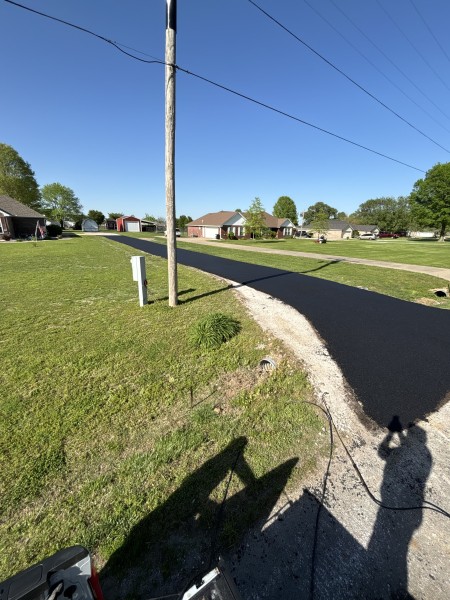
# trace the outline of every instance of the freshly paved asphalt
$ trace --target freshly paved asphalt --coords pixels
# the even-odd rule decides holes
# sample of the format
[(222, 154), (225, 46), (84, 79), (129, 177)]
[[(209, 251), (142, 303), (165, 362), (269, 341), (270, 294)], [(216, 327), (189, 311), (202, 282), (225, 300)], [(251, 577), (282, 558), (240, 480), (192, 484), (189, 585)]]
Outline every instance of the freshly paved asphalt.
[[(371, 292), (297, 273), (235, 261), (177, 248), (177, 258), (179, 263), (246, 285), (277, 298), (296, 309), (310, 321), (325, 342), (331, 355), (340, 367), (347, 381), (357, 395), (365, 413), (380, 426), (388, 426), (395, 414), (404, 427), (418, 419), (423, 419), (450, 398), (450, 311), (414, 304)], [(145, 240), (120, 236), (106, 236), (112, 240), (153, 255), (166, 258), (167, 254), (165, 246)]]

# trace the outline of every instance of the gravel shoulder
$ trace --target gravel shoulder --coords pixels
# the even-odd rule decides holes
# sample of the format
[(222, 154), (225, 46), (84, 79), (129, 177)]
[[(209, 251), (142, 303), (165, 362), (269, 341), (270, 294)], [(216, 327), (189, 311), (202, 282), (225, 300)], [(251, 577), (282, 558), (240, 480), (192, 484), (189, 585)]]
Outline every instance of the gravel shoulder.
[[(283, 495), (268, 521), (251, 531), (237, 550), (230, 553), (227, 559), (243, 597), (249, 599), (346, 598), (408, 598), (442, 600), (450, 598), (450, 519), (430, 509), (406, 510), (390, 510), (379, 507), (369, 496), (335, 434), (333, 459), (327, 480), (327, 489), (318, 524), (315, 557), (312, 558), (317, 510), (327, 464), (291, 497)], [(365, 417), (360, 405), (345, 380), (338, 366), (331, 358), (324, 343), (307, 320), (294, 309), (273, 298), (246, 286), (235, 284), (235, 289), (261, 327), (284, 342), (304, 364), (319, 403), (325, 402), (341, 435), (370, 490), (385, 504), (394, 507), (421, 506), (425, 500), (450, 511), (450, 483), (448, 463), (450, 404), (446, 404), (439, 410), (403, 433), (392, 433), (378, 427)]]

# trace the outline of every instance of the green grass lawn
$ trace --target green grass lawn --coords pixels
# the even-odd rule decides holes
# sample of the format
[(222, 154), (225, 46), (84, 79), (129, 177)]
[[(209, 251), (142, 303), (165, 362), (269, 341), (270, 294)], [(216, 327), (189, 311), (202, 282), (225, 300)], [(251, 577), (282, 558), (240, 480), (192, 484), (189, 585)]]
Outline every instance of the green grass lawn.
[[(235, 467), (221, 529), (221, 546), (232, 544), (258, 518), (267, 512), (285, 482), (292, 487), (315, 465), (327, 442), (321, 414), (301, 400), (312, 398), (306, 377), (293, 357), (249, 319), (241, 303), (222, 282), (187, 268), (179, 267), (180, 307), (167, 307), (167, 264), (163, 259), (146, 255), (150, 305), (140, 308), (130, 264), (131, 249), (102, 238), (85, 236), (45, 242), (0, 244), (1, 276), (0, 388), (0, 580), (65, 546), (81, 542), (94, 553), (101, 567), (113, 556), (109, 564), (124, 569), (139, 556), (151, 554), (154, 571), (167, 576), (178, 569), (190, 545), (203, 560), (208, 552), (226, 482), (239, 448), (245, 443)], [(217, 350), (201, 351), (192, 345), (189, 332), (192, 324), (211, 312), (224, 312), (240, 322), (241, 332)], [(280, 367), (271, 374), (261, 374), (257, 367), (263, 355), (276, 355)], [(301, 456), (297, 464), (285, 462)]]
[[(442, 279), (423, 274), (385, 268), (373, 267), (362, 265), (336, 262), (328, 259), (319, 259), (253, 252), (229, 248), (228, 243), (212, 246), (183, 242), (181, 237), (177, 242), (178, 247), (193, 251), (207, 253), (213, 255), (253, 264), (258, 264), (283, 269), (329, 280), (356, 287), (360, 287), (407, 301), (420, 302), (437, 308), (450, 309), (450, 297), (436, 297), (432, 290), (448, 286), (448, 282)], [(303, 241), (292, 240), (272, 245), (268, 242), (262, 242), (260, 246), (266, 248), (287, 249), (283, 244), (291, 243), (298, 249), (303, 247)], [(165, 244), (165, 238), (143, 234), (133, 234), (132, 237), (151, 237), (155, 241)], [(369, 246), (370, 242), (357, 240), (362, 244)], [(322, 244), (312, 244), (316, 247), (322, 248)], [(325, 247), (332, 245), (327, 243)]]
[(347, 257), (359, 258), (420, 265), (450, 268), (450, 243), (443, 243), (432, 241), (417, 241), (400, 239), (357, 240), (359, 239), (329, 241), (325, 244), (316, 244), (313, 239), (260, 240), (238, 240), (234, 241), (222, 240), (227, 244), (257, 246), (282, 250), (289, 250)]

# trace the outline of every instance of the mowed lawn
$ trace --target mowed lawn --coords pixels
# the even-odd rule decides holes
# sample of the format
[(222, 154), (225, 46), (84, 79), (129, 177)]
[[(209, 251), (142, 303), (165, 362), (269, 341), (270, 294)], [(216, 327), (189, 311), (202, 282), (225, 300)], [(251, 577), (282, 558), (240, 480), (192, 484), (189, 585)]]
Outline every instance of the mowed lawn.
[[(207, 557), (216, 526), (219, 506), (233, 465), (239, 476), (232, 477), (220, 529), (219, 545), (231, 545), (258, 518), (268, 513), (284, 484), (295, 486), (326, 449), (327, 441), (321, 412), (301, 401), (313, 398), (305, 375), (293, 357), (253, 322), (238, 299), (222, 282), (187, 268), (179, 267), (180, 307), (167, 307), (167, 261), (146, 255), (150, 305), (140, 308), (131, 272), (130, 249), (102, 238), (85, 236), (46, 242), (0, 243), (1, 286), (0, 375), (0, 580), (67, 545), (86, 544), (107, 574), (109, 565), (120, 571), (151, 553), (156, 592), (160, 577), (180, 573), (188, 547), (200, 562)], [(189, 328), (203, 316), (213, 312), (224, 312), (241, 322), (241, 333), (215, 351), (203, 351), (191, 345)], [(257, 366), (264, 355), (276, 356), (279, 368), (271, 374), (261, 372)]]
[(450, 242), (444, 242), (412, 240), (403, 238), (393, 239), (361, 240), (356, 239), (328, 241), (324, 244), (315, 243), (313, 239), (291, 239), (282, 240), (237, 240), (233, 241), (223, 240), (228, 244), (257, 246), (282, 250), (287, 250), (367, 259), (437, 267), (450, 268)]

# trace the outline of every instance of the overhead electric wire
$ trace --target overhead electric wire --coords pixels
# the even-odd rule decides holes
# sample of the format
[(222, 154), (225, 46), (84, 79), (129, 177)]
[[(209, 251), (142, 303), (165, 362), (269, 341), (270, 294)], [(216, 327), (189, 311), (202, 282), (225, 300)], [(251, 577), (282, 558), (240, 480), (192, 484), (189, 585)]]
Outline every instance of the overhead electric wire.
[(251, 4), (276, 24), (317, 56), (367, 95), (413, 129), (446, 152), (450, 153), (450, 151), (418, 128), (391, 108), (369, 91), (359, 84), (333, 63), (322, 55), (275, 18), (262, 8), (253, 0), (247, 0)]
[(417, 102), (408, 94), (380, 68), (373, 62), (354, 44), (341, 32), (312, 4), (307, 0), (303, 0), (305, 4), (337, 34), (356, 52), (383, 77), (404, 96), (438, 125), (450, 133), (450, 129), (437, 120), (433, 115)]
[[(171, 65), (178, 70), (201, 80), (260, 106), (267, 109), (336, 138), (374, 154), (425, 174), (425, 170), (394, 158), (390, 156), (375, 150), (332, 132), (297, 117), (230, 88), (205, 77), (183, 68), (178, 65)], [(14, 0), (4, 0), (4, 1), (16, 6), (45, 17), (82, 31), (110, 44), (115, 48), (129, 57), (145, 63), (166, 65), (165, 61), (157, 59), (149, 61), (138, 57), (123, 50), (120, 43), (111, 40), (82, 27), (35, 10), (13, 1)]]
[(445, 117), (450, 120), (450, 116), (445, 112), (409, 77), (370, 37), (348, 16), (341, 7), (336, 4), (334, 0), (329, 0), (342, 15), (351, 23), (354, 28), (358, 30), (361, 35), (395, 68), (417, 91)]
[(209, 79), (200, 75), (182, 68), (176, 64), (177, 71), (178, 70), (193, 76), (219, 88), (238, 96), (249, 101), (286, 117), (315, 129), (360, 148), (408, 167), (421, 172), (426, 172), (424, 170), (399, 160), (377, 151), (320, 127), (272, 106), (257, 100), (251, 97)]
[(409, 0), (421, 20), (438, 46), (449, 62), (450, 62), (450, 58), (446, 51), (437, 38), (430, 27), (421, 13), (418, 9), (416, 5), (413, 0)]
[[(52, 20), (84, 32), (89, 34), (111, 45), (124, 54), (139, 61), (150, 64), (166, 64), (162, 61), (157, 59), (151, 60), (142, 59), (127, 52), (119, 46), (127, 47), (124, 45), (116, 42), (83, 27), (58, 18), (13, 1), (14, 0), (3, 0), (6, 2), (31, 12)], [(140, 52), (135, 50), (133, 51)]]
[(444, 86), (450, 92), (450, 88), (447, 84), (441, 77), (439, 74), (412, 42), (407, 35), (403, 30), (398, 24), (392, 16), (381, 3), (379, 0), (376, 0), (377, 3), (382, 10), (397, 29), (403, 36), (408, 42), (418, 55)]

